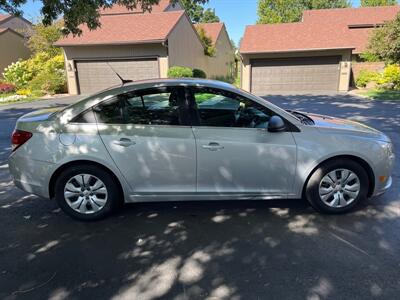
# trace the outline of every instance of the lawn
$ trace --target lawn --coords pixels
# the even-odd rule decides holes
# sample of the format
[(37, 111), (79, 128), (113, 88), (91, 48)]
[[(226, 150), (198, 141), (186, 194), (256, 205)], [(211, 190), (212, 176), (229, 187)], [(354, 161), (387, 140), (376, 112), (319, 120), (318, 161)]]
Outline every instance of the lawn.
[(374, 90), (370, 90), (362, 93), (362, 95), (363, 95), (367, 96), (373, 100), (396, 100), (400, 101), (400, 91), (384, 90), (380, 90), (376, 89)]
[(41, 100), (41, 97), (37, 96), (28, 96), (25, 98), (16, 99), (12, 100), (1, 101), (1, 98), (7, 98), (5, 97), (16, 95), (14, 94), (0, 94), (0, 106), (5, 105), (7, 105), (17, 103), (23, 103), (35, 101), (37, 100)]

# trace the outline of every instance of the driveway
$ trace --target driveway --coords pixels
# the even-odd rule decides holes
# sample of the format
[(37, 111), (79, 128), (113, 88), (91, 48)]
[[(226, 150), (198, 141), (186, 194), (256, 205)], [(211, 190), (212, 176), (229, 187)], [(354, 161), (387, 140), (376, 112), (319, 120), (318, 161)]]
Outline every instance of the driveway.
[[(161, 203), (130, 205), (111, 218), (96, 223), (83, 223), (72, 220), (61, 212), (54, 202), (29, 195), (16, 189), (10, 180), (6, 162), (9, 151), (9, 135), (18, 116), (31, 110), (30, 104), (13, 108), (0, 108), (0, 299), (108, 299), (372, 299), (396, 299), (400, 293), (400, 176), (397, 162), (392, 190), (379, 198), (367, 201), (360, 210), (347, 215), (325, 216), (317, 214), (302, 200), (269, 201)], [(396, 145), (397, 157), (400, 157), (400, 102), (368, 102), (346, 95), (310, 95), (306, 96), (273, 96), (267, 98), (280, 106), (359, 120), (378, 128), (390, 135)], [(36, 107), (65, 104), (57, 101), (31, 104)]]

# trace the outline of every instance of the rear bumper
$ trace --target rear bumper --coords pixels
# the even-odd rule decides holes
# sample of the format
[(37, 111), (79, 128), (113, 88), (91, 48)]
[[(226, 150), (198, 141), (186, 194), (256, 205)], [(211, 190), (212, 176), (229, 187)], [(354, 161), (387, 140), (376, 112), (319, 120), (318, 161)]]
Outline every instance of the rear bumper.
[(39, 161), (30, 159), (16, 153), (13, 153), (8, 160), (9, 168), (11, 174), (14, 182), (17, 187), (29, 193), (37, 195), (45, 198), (49, 198), (49, 192), (48, 185), (52, 172), (54, 165), (48, 162)]

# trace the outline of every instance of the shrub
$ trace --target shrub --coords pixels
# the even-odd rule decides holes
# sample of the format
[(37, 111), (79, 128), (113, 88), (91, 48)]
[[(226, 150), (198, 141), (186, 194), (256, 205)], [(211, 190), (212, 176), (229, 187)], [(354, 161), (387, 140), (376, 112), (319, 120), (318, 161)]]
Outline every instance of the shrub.
[(32, 91), (29, 89), (20, 89), (16, 91), (16, 94), (19, 95), (24, 96), (28, 96), (32, 95)]
[(400, 88), (400, 66), (396, 64), (394, 64), (386, 66), (381, 77), (378, 81), (378, 83), (382, 88), (389, 89), (394, 89), (399, 90)]
[(189, 78), (193, 77), (193, 71), (191, 68), (178, 66), (174, 66), (168, 69), (168, 78)]
[(15, 85), (8, 83), (0, 83), (0, 94), (5, 93), (10, 93), (14, 92), (16, 88)]
[(205, 72), (203, 70), (199, 69), (193, 69), (193, 77), (196, 78), (207, 78), (207, 76)]
[(356, 79), (356, 86), (359, 87), (366, 87), (368, 83), (373, 82), (377, 82), (379, 79), (380, 75), (379, 73), (363, 69), (365, 70), (361, 70), (357, 78)]
[(31, 79), (33, 78), (33, 74), (29, 71), (28, 61), (24, 61), (20, 60), (8, 66), (4, 71), (3, 76), (5, 80), (13, 84), (18, 88), (22, 88), (26, 86)]
[(227, 76), (215, 76), (213, 79), (221, 81), (232, 84), (235, 82), (235, 78), (234, 77), (230, 75), (225, 75)]

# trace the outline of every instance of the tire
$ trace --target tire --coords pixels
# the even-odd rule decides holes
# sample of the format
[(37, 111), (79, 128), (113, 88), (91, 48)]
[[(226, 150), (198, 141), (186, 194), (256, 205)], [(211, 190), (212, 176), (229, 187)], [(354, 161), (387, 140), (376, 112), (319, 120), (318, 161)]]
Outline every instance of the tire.
[[(80, 166), (73, 166), (63, 171), (58, 177), (55, 183), (55, 199), (62, 210), (68, 215), (79, 220), (88, 221), (99, 220), (108, 216), (118, 207), (121, 202), (122, 196), (117, 182), (108, 172), (100, 167), (92, 165), (82, 165)], [(82, 186), (84, 186), (85, 191), (82, 190)]]
[[(313, 208), (319, 212), (329, 214), (339, 214), (348, 212), (352, 210), (361, 202), (367, 198), (369, 182), (368, 176), (365, 170), (361, 165), (354, 161), (349, 159), (335, 159), (322, 164), (313, 172), (307, 183), (305, 191), (305, 196)], [(357, 190), (357, 182), (359, 186)]]

